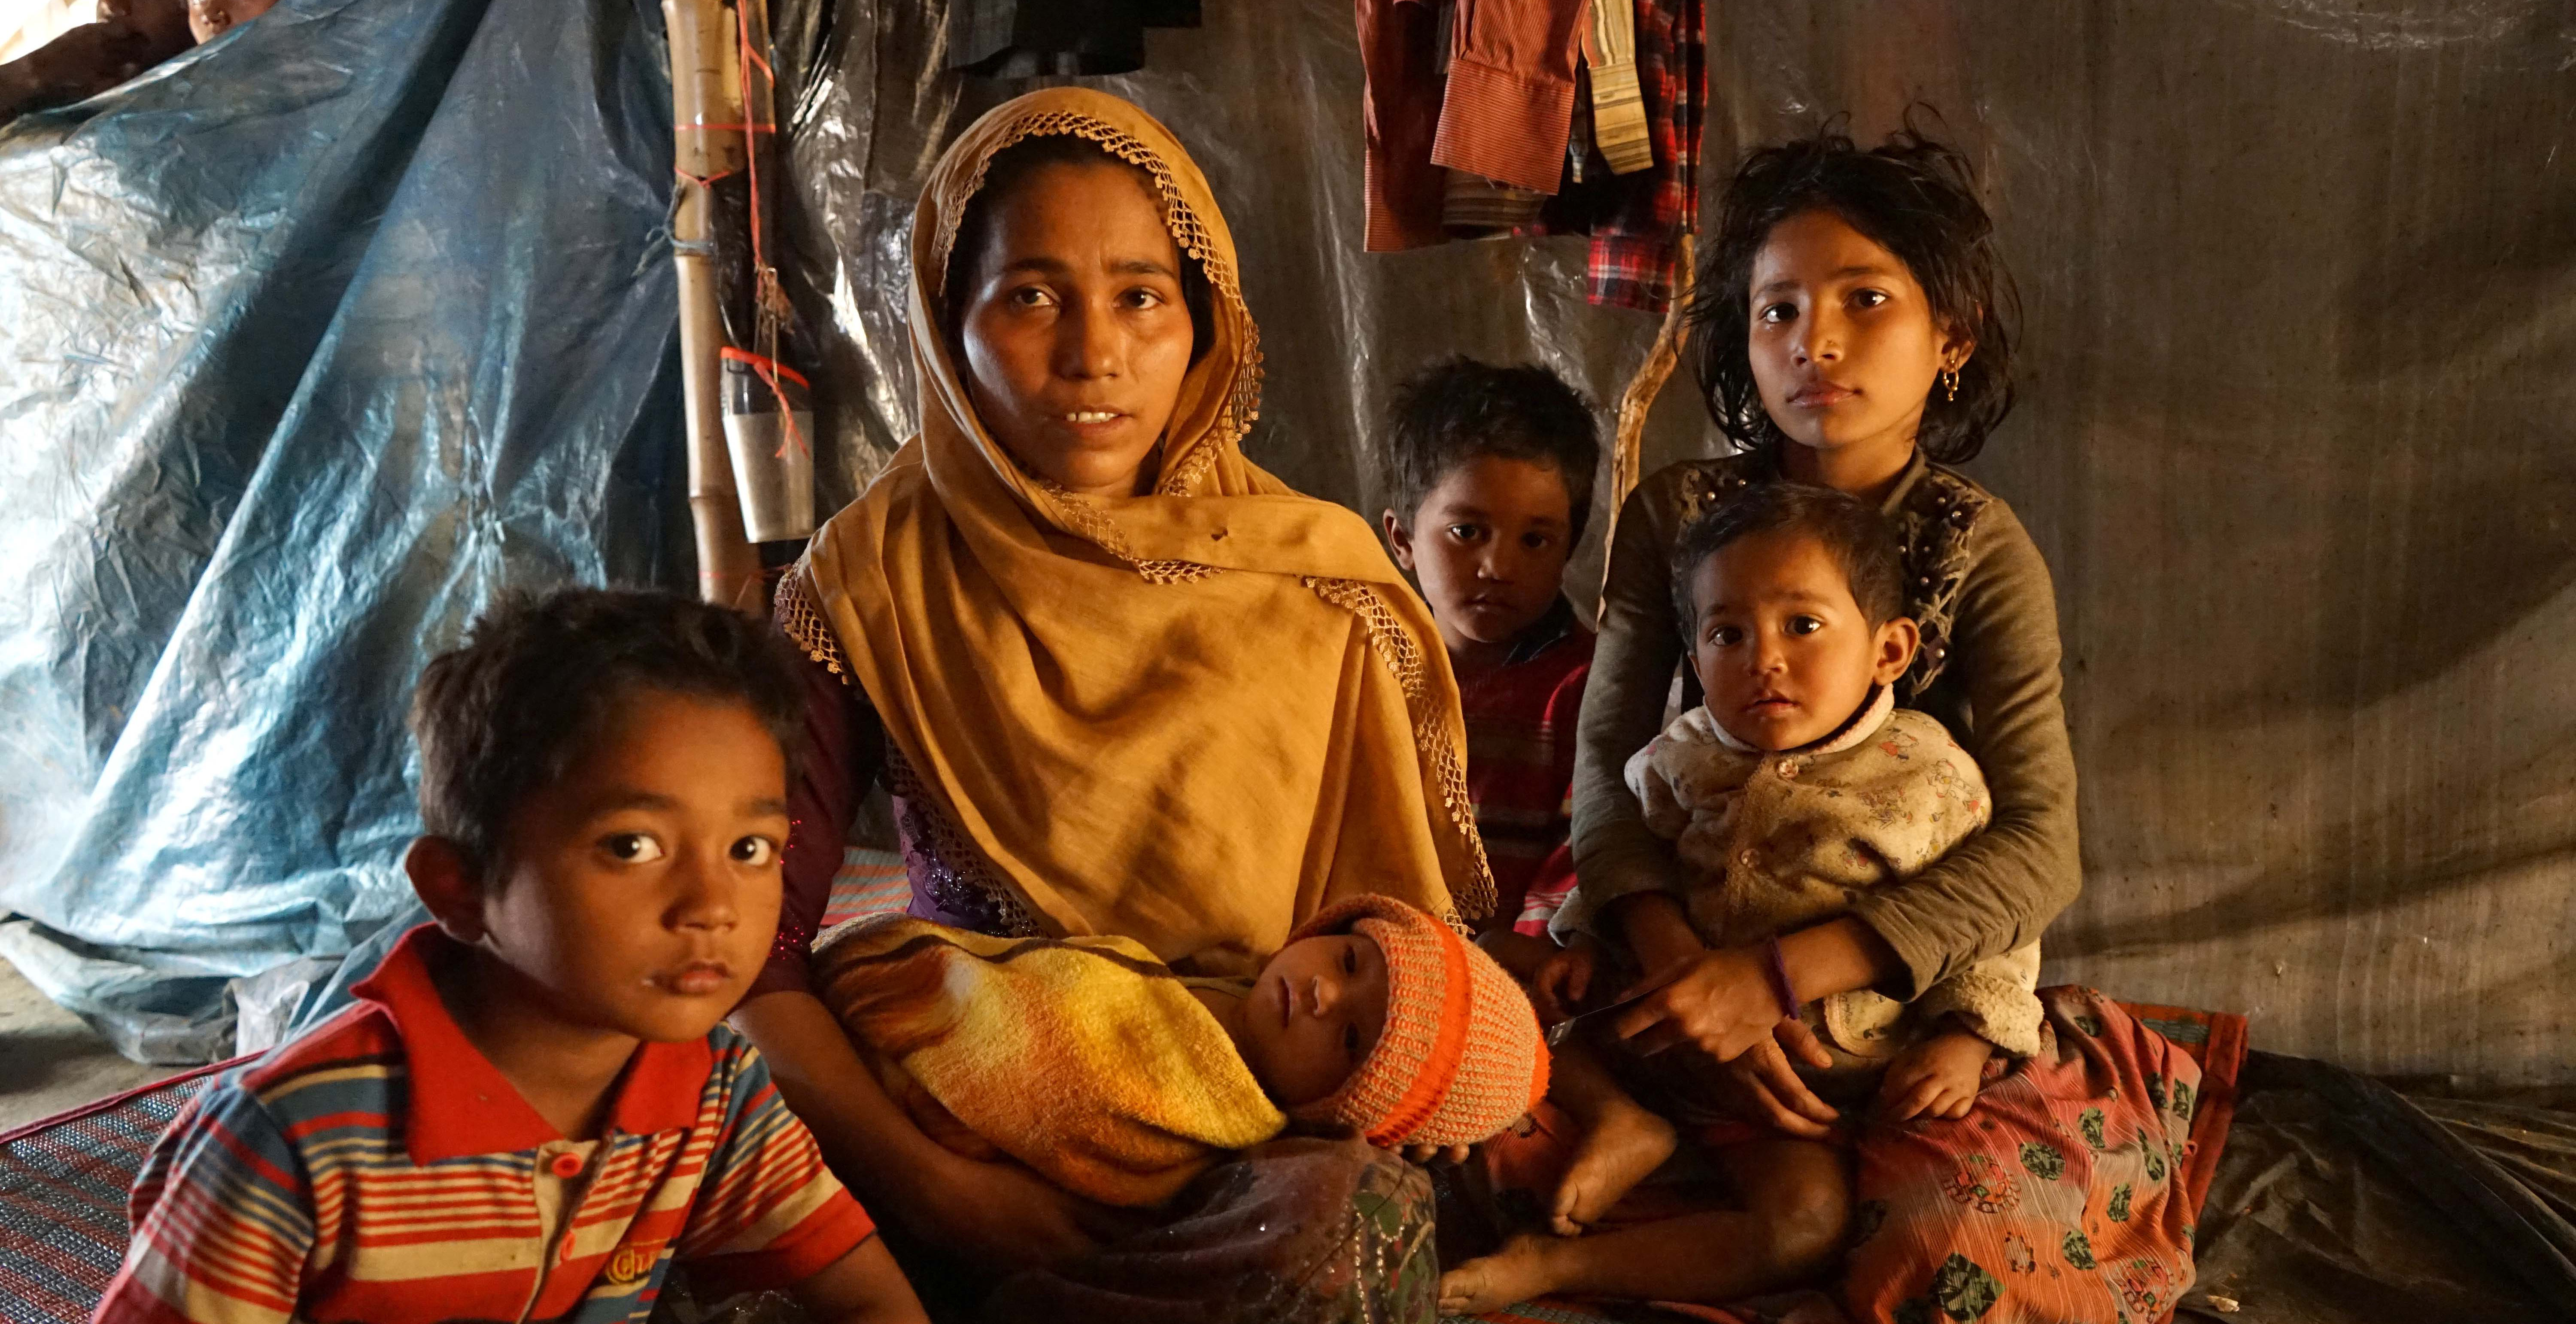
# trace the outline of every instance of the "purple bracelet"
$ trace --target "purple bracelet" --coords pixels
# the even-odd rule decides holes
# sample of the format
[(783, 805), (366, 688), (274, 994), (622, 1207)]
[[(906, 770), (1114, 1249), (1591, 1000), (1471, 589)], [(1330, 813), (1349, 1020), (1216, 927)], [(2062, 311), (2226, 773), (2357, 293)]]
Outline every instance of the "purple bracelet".
[(1797, 998), (1780, 941), (1776, 937), (1768, 941), (1765, 948), (1768, 964), (1768, 974), (1773, 994), (1778, 1001), (1784, 1018), (1798, 1017), (1800, 1004)]

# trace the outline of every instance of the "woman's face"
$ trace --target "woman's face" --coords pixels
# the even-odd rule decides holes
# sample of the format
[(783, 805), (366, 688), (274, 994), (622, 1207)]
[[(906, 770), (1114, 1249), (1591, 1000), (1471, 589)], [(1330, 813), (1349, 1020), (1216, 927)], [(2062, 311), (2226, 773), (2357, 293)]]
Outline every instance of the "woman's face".
[(1748, 344), (1750, 362), (1767, 413), (1792, 441), (1822, 451), (1912, 445), (1937, 374), (1964, 362), (1971, 347), (1937, 327), (1928, 298), (1903, 261), (1830, 211), (1803, 212), (1776, 225), (1756, 257), (1750, 281)]
[(967, 386), (984, 426), (1027, 472), (1086, 495), (1130, 495), (1151, 484), (1143, 465), (1161, 440), (1191, 361), (1194, 334), (1179, 278), (1182, 258), (1144, 181), (1131, 169), (1104, 161), (1098, 165), (1049, 164), (1033, 170), (997, 203), (982, 251), (970, 267), (959, 332)]

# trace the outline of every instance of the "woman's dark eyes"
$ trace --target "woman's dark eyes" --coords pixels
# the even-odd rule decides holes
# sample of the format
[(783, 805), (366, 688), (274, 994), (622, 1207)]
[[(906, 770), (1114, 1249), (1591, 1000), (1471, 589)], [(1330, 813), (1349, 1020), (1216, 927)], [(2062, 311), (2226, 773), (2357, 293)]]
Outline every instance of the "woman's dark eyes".
[(1133, 308), (1143, 309), (1158, 306), (1165, 302), (1161, 294), (1152, 290), (1142, 288), (1129, 291), (1125, 297)]

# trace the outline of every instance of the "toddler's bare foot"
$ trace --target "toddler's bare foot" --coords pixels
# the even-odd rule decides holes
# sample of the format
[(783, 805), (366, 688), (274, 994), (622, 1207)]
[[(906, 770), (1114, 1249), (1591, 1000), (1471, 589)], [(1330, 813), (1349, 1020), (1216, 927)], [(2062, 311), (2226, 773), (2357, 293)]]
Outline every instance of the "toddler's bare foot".
[(1516, 1235), (1493, 1255), (1470, 1260), (1443, 1274), (1438, 1289), (1440, 1312), (1445, 1315), (1476, 1315), (1527, 1301), (1544, 1294), (1553, 1286), (1545, 1262), (1548, 1239), (1534, 1232)]
[(1625, 1097), (1615, 1095), (1601, 1101), (1555, 1194), (1551, 1225), (1559, 1236), (1576, 1236), (1615, 1206), (1630, 1190), (1673, 1154), (1677, 1135), (1669, 1122)]

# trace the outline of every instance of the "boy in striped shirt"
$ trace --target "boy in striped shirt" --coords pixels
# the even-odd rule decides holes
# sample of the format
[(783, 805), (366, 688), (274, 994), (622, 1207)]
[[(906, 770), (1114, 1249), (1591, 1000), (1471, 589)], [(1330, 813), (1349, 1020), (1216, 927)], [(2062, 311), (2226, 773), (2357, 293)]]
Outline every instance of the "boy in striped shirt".
[(720, 1023), (762, 965), (780, 907), (779, 849), (786, 836), (786, 747), (800, 717), (795, 681), (764, 626), (719, 608), (662, 594), (570, 589), (542, 601), (506, 600), (424, 673), (413, 708), (426, 832), (407, 852), (405, 870), (436, 921), (407, 934), (343, 1014), (210, 1085), (160, 1140), (132, 1195), (133, 1240), (97, 1321), (643, 1321), (676, 1259), (718, 1286), (786, 1287), (824, 1321), (920, 1321), (923, 1313), (867, 1216), (827, 1169), (810, 1134), (783, 1106), (757, 1053)]

